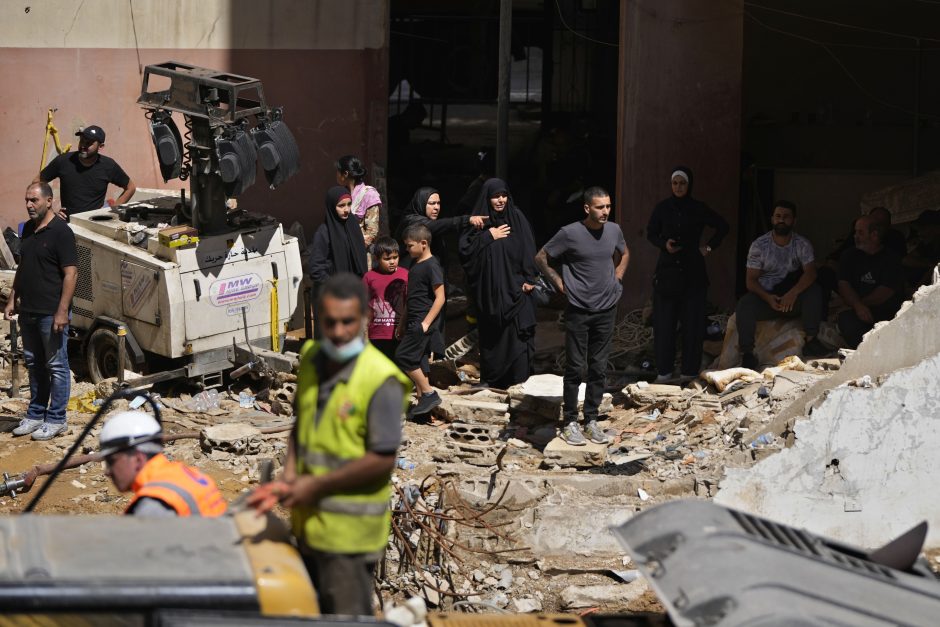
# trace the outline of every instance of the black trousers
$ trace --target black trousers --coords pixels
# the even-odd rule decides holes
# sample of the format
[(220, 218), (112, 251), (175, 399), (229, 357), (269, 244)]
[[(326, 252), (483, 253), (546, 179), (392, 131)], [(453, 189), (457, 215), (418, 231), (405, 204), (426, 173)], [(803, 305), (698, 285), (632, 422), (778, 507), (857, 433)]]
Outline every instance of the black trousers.
[(584, 402), (584, 420), (589, 421), (598, 419), (598, 408), (602, 400), (604, 390), (608, 359), (611, 351), (613, 330), (615, 326), (616, 306), (603, 311), (592, 312), (569, 305), (566, 310), (565, 318), (566, 326), (566, 365), (563, 380), (564, 417), (566, 422), (578, 421), (578, 391), (582, 380), (587, 384)]
[(776, 311), (754, 292), (747, 292), (738, 302), (736, 308), (736, 323), (739, 336), (739, 348), (741, 352), (753, 352), (755, 341), (756, 325), (757, 321), (786, 317), (791, 318), (799, 316), (802, 320), (803, 328), (808, 338), (814, 338), (818, 333), (822, 318), (823, 304), (823, 290), (819, 285), (814, 283), (798, 296), (791, 312), (787, 313)]
[(688, 285), (683, 293), (677, 296), (668, 296), (659, 291), (654, 291), (653, 303), (654, 353), (658, 375), (672, 375), (675, 359), (677, 324), (681, 323), (682, 345), (681, 375), (697, 376), (700, 371), (705, 331), (705, 306), (707, 286), (703, 281), (698, 285)]
[(374, 616), (374, 610), (372, 602), (373, 578), (377, 559), (374, 554), (337, 554), (318, 551), (307, 548), (302, 553), (302, 558), (316, 591), (321, 613), (327, 615)]
[(870, 323), (861, 320), (857, 315), (854, 310), (850, 309), (842, 312), (838, 315), (837, 322), (840, 333), (847, 343), (849, 348), (856, 349), (861, 342), (865, 334), (872, 329), (875, 323), (880, 321), (889, 320), (896, 314), (897, 308), (891, 305), (886, 306), (876, 306), (870, 307), (874, 321)]

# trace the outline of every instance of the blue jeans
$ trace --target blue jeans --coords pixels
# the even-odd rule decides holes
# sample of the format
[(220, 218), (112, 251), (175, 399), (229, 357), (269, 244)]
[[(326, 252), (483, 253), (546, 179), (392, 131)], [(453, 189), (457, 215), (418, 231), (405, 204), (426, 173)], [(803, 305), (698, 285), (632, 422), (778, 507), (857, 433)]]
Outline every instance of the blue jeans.
[(59, 333), (52, 332), (53, 315), (22, 312), (18, 317), (20, 333), (22, 339), (24, 358), (28, 371), (31, 397), (27, 412), (27, 418), (57, 424), (66, 422), (66, 408), (70, 393), (70, 371), (66, 344), (68, 325)]

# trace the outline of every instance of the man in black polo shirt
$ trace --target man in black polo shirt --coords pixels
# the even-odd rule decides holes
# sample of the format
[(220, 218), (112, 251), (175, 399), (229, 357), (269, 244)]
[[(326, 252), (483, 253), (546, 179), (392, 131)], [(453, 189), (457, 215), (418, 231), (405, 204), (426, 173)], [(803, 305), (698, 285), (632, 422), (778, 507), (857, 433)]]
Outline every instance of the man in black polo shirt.
[(899, 255), (886, 247), (886, 227), (872, 215), (857, 218), (854, 236), (856, 247), (845, 252), (840, 259), (838, 291), (843, 300), (851, 309), (841, 312), (838, 317), (838, 324), (841, 335), (852, 349), (856, 348), (866, 333), (873, 328), (874, 323), (893, 318), (903, 301), (903, 272)]
[(61, 207), (65, 216), (101, 208), (105, 205), (105, 198), (109, 183), (120, 187), (123, 191), (113, 204), (118, 205), (126, 203), (133, 195), (137, 187), (116, 161), (100, 153), (105, 141), (105, 133), (99, 126), (93, 125), (75, 133), (80, 138), (78, 151), (70, 151), (56, 157), (42, 170), (34, 182), (50, 182), (56, 178), (60, 178)]
[(24, 226), (21, 247), (21, 259), (4, 313), (7, 320), (17, 313), (29, 380), (31, 397), (26, 416), (12, 432), (16, 437), (31, 433), (34, 440), (48, 440), (66, 431), (66, 408), (70, 391), (70, 372), (66, 346), (70, 306), (77, 279), (77, 255), (74, 235), (68, 225), (52, 211), (53, 193), (48, 183), (33, 183), (26, 190), (26, 205), (30, 220)]

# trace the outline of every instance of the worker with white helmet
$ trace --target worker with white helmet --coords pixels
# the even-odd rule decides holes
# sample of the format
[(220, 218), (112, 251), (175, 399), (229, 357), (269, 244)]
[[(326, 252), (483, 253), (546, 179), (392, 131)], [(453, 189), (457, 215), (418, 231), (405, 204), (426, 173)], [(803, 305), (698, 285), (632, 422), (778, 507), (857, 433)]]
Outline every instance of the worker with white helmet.
[(117, 413), (106, 422), (99, 436), (101, 458), (105, 461), (107, 474), (119, 491), (135, 493), (124, 513), (139, 516), (156, 517), (171, 516), (220, 516), (226, 512), (226, 504), (213, 479), (193, 468), (178, 462), (172, 462), (163, 454), (162, 427), (152, 415), (137, 410)]

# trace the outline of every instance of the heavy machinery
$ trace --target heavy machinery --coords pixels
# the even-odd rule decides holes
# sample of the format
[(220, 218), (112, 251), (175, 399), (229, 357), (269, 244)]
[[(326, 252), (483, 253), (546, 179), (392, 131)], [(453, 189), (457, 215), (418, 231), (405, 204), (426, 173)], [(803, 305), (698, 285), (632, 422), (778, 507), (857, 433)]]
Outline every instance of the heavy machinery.
[[(18, 516), (0, 517), (0, 626), (25, 625), (101, 626), (106, 625), (211, 625), (228, 616), (224, 624), (284, 624), (292, 624), (292, 618), (319, 616), (316, 595), (300, 556), (290, 543), (287, 527), (274, 516), (258, 517), (252, 512), (230, 508), (229, 515), (216, 518), (150, 518), (103, 516), (78, 517), (33, 515), (36, 506), (63, 470), (93, 456), (74, 457), (89, 434), (116, 401), (143, 394), (158, 423), (162, 421), (159, 403), (140, 389), (126, 388), (117, 390), (102, 405)], [(11, 496), (31, 490), (34, 478), (25, 474), (0, 481), (0, 496)]]
[[(121, 364), (120, 329), (126, 330), (124, 361), (130, 370), (163, 370), (158, 378), (187, 377), (208, 386), (219, 383), (223, 372), (241, 364), (256, 372), (291, 370), (294, 356), (282, 354), (284, 334), (289, 321), (300, 308), (300, 286), (303, 275), (297, 238), (287, 235), (275, 217), (231, 207), (233, 200), (254, 183), (259, 160), (272, 190), (299, 169), (299, 150), (278, 109), (266, 105), (260, 80), (174, 62), (145, 66), (139, 103), (145, 110), (163, 179), (190, 180), (190, 194), (140, 190), (128, 204), (73, 215), (70, 222), (76, 237), (79, 265), (71, 325), (84, 344), (90, 377), (95, 381), (117, 375)], [(186, 131), (182, 136), (172, 116), (182, 115)]]

